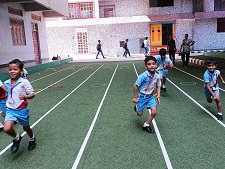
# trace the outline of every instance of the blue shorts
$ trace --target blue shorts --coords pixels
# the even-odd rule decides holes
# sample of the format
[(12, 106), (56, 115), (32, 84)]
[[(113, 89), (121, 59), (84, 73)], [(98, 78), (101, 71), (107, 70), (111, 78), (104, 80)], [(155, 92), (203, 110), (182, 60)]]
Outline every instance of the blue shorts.
[[(207, 99), (211, 99), (212, 97), (212, 95), (206, 87), (204, 87), (205, 94)], [(214, 90), (212, 91), (216, 94), (219, 94), (219, 89), (218, 90)]]
[(168, 70), (159, 70), (159, 76), (165, 78), (167, 78), (168, 74)]
[(2, 113), (2, 114), (6, 114), (6, 99), (0, 99), (0, 106)]
[(148, 108), (155, 107), (157, 106), (155, 98), (153, 95), (150, 95), (140, 94), (138, 99), (137, 110), (139, 112), (143, 112), (144, 108), (146, 107)]
[(5, 122), (8, 121), (17, 121), (23, 126), (28, 127), (29, 125), (29, 110), (27, 106), (26, 108), (20, 109), (13, 109), (7, 108), (6, 111)]

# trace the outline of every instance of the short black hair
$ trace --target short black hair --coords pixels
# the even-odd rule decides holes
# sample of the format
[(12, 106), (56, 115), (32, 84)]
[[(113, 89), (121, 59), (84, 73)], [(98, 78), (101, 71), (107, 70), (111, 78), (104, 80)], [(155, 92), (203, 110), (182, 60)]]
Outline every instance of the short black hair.
[(162, 55), (166, 55), (166, 49), (164, 48), (162, 48), (159, 50), (159, 54)]
[(10, 63), (9, 61), (9, 65), (12, 64), (17, 64), (21, 70), (25, 67), (24, 66), (23, 62), (18, 59), (16, 59), (12, 60)]
[(209, 59), (206, 61), (206, 65), (212, 64), (217, 65), (217, 61), (214, 59)]
[(148, 64), (146, 63), (150, 60), (157, 62), (156, 58), (153, 56), (146, 56), (144, 61), (146, 66)]

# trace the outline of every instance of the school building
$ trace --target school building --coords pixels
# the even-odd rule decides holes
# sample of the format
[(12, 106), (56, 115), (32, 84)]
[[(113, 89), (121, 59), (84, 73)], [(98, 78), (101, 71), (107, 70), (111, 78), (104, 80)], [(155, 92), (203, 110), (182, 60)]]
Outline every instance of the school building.
[(168, 36), (171, 34), (176, 41), (178, 50), (186, 32), (190, 38), (196, 41), (192, 49), (203, 51), (215, 49), (217, 50), (225, 48), (225, 4), (224, 0), (68, 0), (68, 6), (69, 13), (68, 17), (50, 19), (46, 21), (47, 31), (47, 39), (49, 46), (49, 56), (60, 55), (64, 57), (69, 56), (79, 55), (96, 54), (96, 49), (97, 41), (101, 39), (103, 53), (107, 56), (113, 56), (118, 55), (122, 56), (123, 50), (122, 46), (125, 39), (129, 39), (128, 46), (132, 54), (140, 54), (144, 52), (140, 47), (144, 37), (149, 37), (152, 52), (156, 51), (167, 44)]
[(125, 39), (129, 39), (128, 46), (130, 50), (131, 54), (143, 54), (143, 49), (139, 48), (145, 36), (149, 37), (152, 53), (162, 47), (165, 47), (169, 35), (173, 36), (177, 44), (178, 49), (186, 32), (190, 38), (196, 41), (192, 49), (196, 51), (219, 50), (224, 50), (225, 38), (225, 2), (222, 0), (78, 0), (4, 0), (0, 1), (0, 30), (0, 57), (1, 61), (0, 65), (5, 65), (14, 58), (18, 58), (25, 62), (35, 62), (39, 63), (44, 60), (51, 58), (57, 54), (63, 58), (79, 55), (85, 58), (88, 54), (95, 55), (97, 42), (100, 39), (103, 45), (102, 50), (106, 56), (122, 56), (123, 52), (123, 43)]
[(68, 15), (68, 0), (0, 0), (0, 58), (1, 62), (0, 63), (1, 67), (6, 65), (13, 59), (17, 58), (25, 62), (34, 62), (40, 63), (42, 60), (49, 59), (49, 55), (47, 42), (46, 31), (45, 18), (54, 17), (62, 17)]

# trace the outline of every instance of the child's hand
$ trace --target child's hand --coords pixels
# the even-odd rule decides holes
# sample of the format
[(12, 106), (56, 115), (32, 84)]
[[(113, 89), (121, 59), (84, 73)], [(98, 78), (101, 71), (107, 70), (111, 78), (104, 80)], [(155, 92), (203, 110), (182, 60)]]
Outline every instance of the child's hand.
[(160, 97), (157, 97), (157, 104), (160, 105)]
[(25, 96), (25, 94), (24, 96), (21, 92), (19, 95), (19, 99), (21, 100), (25, 100), (26, 99)]
[(132, 99), (132, 102), (136, 103), (137, 105), (138, 101), (138, 97), (137, 99), (136, 97)]

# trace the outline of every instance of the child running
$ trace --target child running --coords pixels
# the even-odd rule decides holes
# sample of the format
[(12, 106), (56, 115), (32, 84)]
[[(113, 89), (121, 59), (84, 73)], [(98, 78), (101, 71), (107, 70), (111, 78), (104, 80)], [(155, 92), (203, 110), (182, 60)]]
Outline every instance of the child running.
[(218, 81), (218, 76), (224, 85), (225, 83), (225, 82), (222, 77), (219, 70), (216, 70), (217, 66), (217, 64), (216, 60), (212, 59), (210, 59), (206, 61), (207, 69), (204, 74), (204, 89), (207, 100), (210, 103), (212, 103), (213, 99), (215, 100), (217, 106), (218, 112), (218, 117), (217, 115), (218, 120), (222, 121), (223, 120), (222, 111), (222, 104), (220, 98), (219, 88)]
[(161, 56), (157, 56), (156, 59), (158, 63), (158, 67), (157, 70), (158, 70), (161, 81), (162, 87), (161, 85), (161, 90), (165, 91), (163, 92), (166, 93), (167, 91), (167, 90), (165, 86), (166, 79), (168, 75), (168, 67), (174, 68), (172, 67), (174, 67), (172, 62), (169, 57), (170, 56), (166, 56), (166, 49), (162, 48), (159, 51), (159, 55)]
[(154, 133), (150, 126), (150, 124), (157, 113), (157, 109), (156, 106), (157, 106), (155, 98), (153, 94), (154, 94), (154, 90), (156, 87), (157, 91), (156, 90), (157, 94), (156, 99), (157, 97), (157, 103), (160, 104), (160, 91), (161, 83), (159, 75), (155, 72), (155, 71), (157, 67), (157, 62), (155, 57), (151, 56), (146, 56), (145, 61), (145, 67), (147, 70), (138, 76), (138, 78), (135, 83), (134, 86), (134, 97), (132, 101), (136, 104), (137, 104), (134, 108), (134, 109), (138, 116), (142, 116), (144, 108), (146, 107), (151, 110), (151, 112), (148, 117), (146, 121), (143, 125), (142, 129), (150, 133)]
[(23, 127), (24, 131), (26, 131), (29, 137), (29, 141), (28, 150), (32, 150), (35, 149), (36, 145), (36, 141), (34, 137), (32, 129), (30, 128), (29, 121), (29, 115), (28, 104), (27, 99), (31, 99), (35, 97), (34, 91), (33, 88), (28, 80), (21, 77), (21, 74), (23, 70), (23, 63), (18, 59), (14, 59), (9, 63), (8, 68), (8, 69), (11, 79), (8, 80), (4, 82), (5, 85), (8, 91), (6, 104), (7, 110), (6, 108), (6, 113), (4, 127), (4, 131), (9, 135), (13, 137), (13, 144), (11, 148), (11, 153), (15, 153), (18, 151), (20, 142), (22, 138), (20, 134), (16, 132), (13, 128), (14, 121), (18, 121)]
[[(3, 117), (5, 117), (6, 111), (6, 94), (7, 90), (5, 86), (4, 85), (0, 79), (0, 101), (1, 115)], [(0, 129), (1, 131), (4, 127), (4, 126), (0, 121)]]

